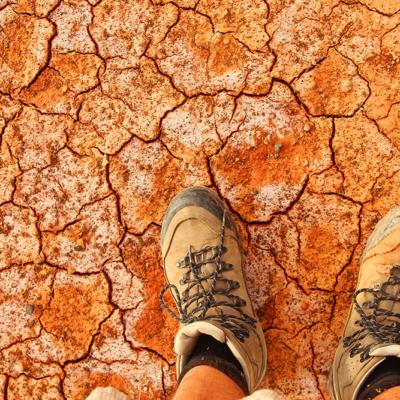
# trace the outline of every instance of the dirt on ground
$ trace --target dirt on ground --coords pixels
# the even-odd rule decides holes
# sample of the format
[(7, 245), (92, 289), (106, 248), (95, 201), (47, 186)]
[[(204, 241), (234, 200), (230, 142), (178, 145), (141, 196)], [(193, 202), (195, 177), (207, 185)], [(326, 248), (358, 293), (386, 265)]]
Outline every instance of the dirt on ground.
[(326, 387), (328, 372), (348, 311), (356, 282), (360, 257), (374, 225), (400, 199), (400, 1), (389, 0), (0, 0), (0, 399), (84, 400), (96, 386), (114, 386), (135, 399), (169, 398), (176, 384), (173, 341), (178, 325), (159, 305), (158, 295), (165, 284), (159, 242), (162, 218), (173, 195), (190, 185), (205, 185), (215, 190), (228, 205), (237, 222), (243, 239), (248, 286), (268, 344), (268, 373), (261, 387), (275, 389), (289, 399), (330, 399)]

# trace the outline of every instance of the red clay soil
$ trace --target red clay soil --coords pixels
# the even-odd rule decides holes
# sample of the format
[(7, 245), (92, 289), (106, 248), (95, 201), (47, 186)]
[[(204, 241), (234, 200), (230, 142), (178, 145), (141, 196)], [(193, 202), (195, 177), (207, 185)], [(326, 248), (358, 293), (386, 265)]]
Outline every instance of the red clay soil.
[(236, 219), (243, 239), (248, 285), (267, 340), (269, 371), (261, 387), (275, 389), (289, 399), (329, 399), (326, 387), (328, 372), (355, 288), (360, 256), (374, 225), (400, 199), (400, 4), (395, 0), (0, 0), (0, 399), (82, 400), (97, 386), (114, 386), (135, 399), (170, 399), (176, 380), (172, 344), (178, 325), (160, 306), (157, 298), (165, 282), (159, 245), (160, 226), (170, 199), (182, 189), (194, 184), (212, 187), (225, 200)]

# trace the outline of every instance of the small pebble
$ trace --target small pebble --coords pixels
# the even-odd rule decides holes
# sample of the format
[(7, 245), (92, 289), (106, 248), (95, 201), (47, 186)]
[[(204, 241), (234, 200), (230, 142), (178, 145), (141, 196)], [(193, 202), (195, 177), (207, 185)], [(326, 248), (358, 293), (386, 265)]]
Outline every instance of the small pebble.
[(30, 304), (27, 304), (26, 307), (26, 314), (31, 315), (35, 314), (34, 313), (34, 306)]
[(341, 84), (341, 88), (342, 92), (348, 92), (352, 90), (353, 86), (351, 81), (349, 80), (343, 80)]
[(142, 37), (141, 37), (138, 42), (139, 46), (144, 47), (142, 46), (146, 46), (147, 42), (146, 38)]
[(159, 49), (156, 54), (156, 58), (159, 59), (160, 59), (164, 58), (166, 54), (164, 50), (163, 49)]
[(279, 78), (280, 76), (279, 72), (277, 71), (272, 71), (271, 76), (274, 78)]
[(283, 146), (282, 144), (275, 144), (275, 152), (278, 153), (279, 153), (281, 149)]
[(374, 52), (370, 52), (366, 54), (365, 54), (363, 58), (364, 61), (367, 61), (373, 58), (374, 56), (375, 58), (375, 54)]
[(41, 264), (43, 263), (45, 259), (43, 255), (41, 255), (36, 259), (34, 260), (34, 264)]
[(377, 185), (376, 188), (377, 189), (382, 189), (382, 186), (381, 185)]
[(307, 89), (311, 90), (315, 88), (317, 85), (315, 81), (310, 81), (307, 85)]
[(309, 124), (305, 124), (304, 129), (303, 127), (304, 131), (308, 132), (309, 131), (310, 131), (311, 128)]
[(279, 155), (277, 154), (274, 155), (275, 158), (279, 158)]
[(223, 42), (226, 46), (227, 45), (229, 44), (229, 39), (227, 38), (225, 38)]

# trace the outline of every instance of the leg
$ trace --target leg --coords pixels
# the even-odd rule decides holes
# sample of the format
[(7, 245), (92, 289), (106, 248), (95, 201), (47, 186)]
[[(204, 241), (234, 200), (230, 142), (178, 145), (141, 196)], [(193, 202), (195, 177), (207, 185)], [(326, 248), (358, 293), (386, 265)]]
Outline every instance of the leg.
[(333, 400), (365, 400), (374, 398), (381, 400), (399, 398), (400, 384), (400, 245), (400, 205), (388, 212), (384, 218), (378, 223), (368, 241), (362, 257), (357, 288), (341, 340), (331, 367), (328, 385), (329, 392)]
[(231, 400), (241, 399), (246, 395), (233, 380), (219, 370), (212, 367), (202, 365), (191, 369), (185, 376), (181, 382), (175, 395), (174, 400), (184, 400), (189, 398), (192, 400), (220, 400), (218, 399)]
[(400, 386), (396, 386), (389, 389), (375, 397), (375, 400), (388, 400), (399, 399), (400, 397)]

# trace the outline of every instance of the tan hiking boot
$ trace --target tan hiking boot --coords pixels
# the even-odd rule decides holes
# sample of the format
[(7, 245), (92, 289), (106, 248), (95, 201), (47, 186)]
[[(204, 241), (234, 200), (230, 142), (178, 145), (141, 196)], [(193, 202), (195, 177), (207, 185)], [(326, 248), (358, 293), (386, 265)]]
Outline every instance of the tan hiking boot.
[(399, 295), (400, 287), (400, 205), (389, 211), (386, 215), (377, 225), (368, 240), (361, 261), (357, 287), (344, 331), (331, 367), (328, 385), (329, 392), (333, 400), (356, 400), (362, 386), (375, 368), (389, 356), (400, 357), (400, 299)]
[[(257, 389), (266, 374), (267, 355), (264, 335), (253, 308), (247, 289), (242, 267), (241, 240), (234, 221), (224, 204), (212, 190), (204, 187), (191, 187), (180, 192), (171, 202), (164, 219), (161, 236), (161, 243), (165, 273), (168, 283), (160, 295), (161, 303), (175, 319), (181, 322), (181, 327), (175, 339), (174, 351), (177, 355), (177, 377), (189, 360), (200, 334), (210, 335), (220, 342), (226, 342), (233, 354), (241, 364), (250, 393)], [(162, 296), (169, 287), (178, 308), (178, 317), (163, 303)]]

